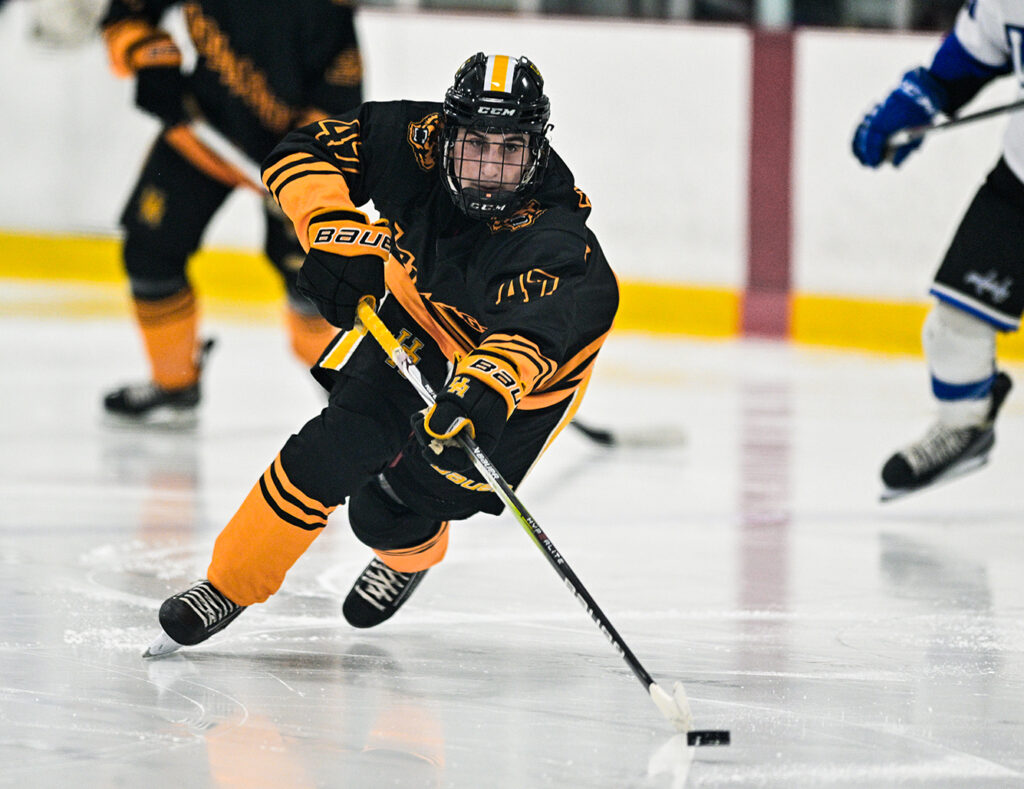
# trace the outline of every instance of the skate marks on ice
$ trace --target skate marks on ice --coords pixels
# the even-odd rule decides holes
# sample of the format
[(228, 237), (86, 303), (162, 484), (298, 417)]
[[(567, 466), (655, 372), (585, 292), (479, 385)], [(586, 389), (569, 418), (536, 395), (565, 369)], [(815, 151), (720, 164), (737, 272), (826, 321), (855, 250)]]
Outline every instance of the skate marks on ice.
[[(331, 750), (335, 772), (351, 771), (357, 783), (364, 774), (390, 773), (408, 778), (407, 760), (417, 765), (411, 773), (441, 770), (446, 731), (455, 748), (487, 753), (486, 743), (503, 742), (528, 718), (551, 742), (535, 767), (503, 770), (509, 778), (492, 786), (548, 785), (542, 775), (552, 774), (555, 786), (583, 781), (593, 787), (628, 785), (644, 773), (647, 751), (666, 734), (633, 683), (598, 665), (586, 672), (611, 682), (614, 698), (600, 698), (596, 712), (593, 690), (584, 682), (552, 681), (580, 660), (615, 663), (601, 637), (594, 638), (575, 604), (541, 619), (542, 635), (526, 626), (526, 640), (503, 637), (509, 623), (523, 622), (524, 612), (489, 615), (440, 611), (406, 628), (392, 628), (378, 644), (352, 633), (339, 615), (337, 587), (348, 583), (359, 568), (355, 564), (299, 578), (260, 613), (254, 610), (203, 645), (157, 661), (139, 661), (138, 648), (153, 631), (135, 624), (119, 628), (104, 625), (66, 630), (64, 640), (75, 652), (101, 655), (90, 663), (113, 659), (132, 668), (121, 672), (141, 682), (136, 707), (141, 717), (152, 716), (151, 726), (171, 724), (175, 748), (209, 749), (211, 740), (242, 739), (253, 727), (265, 733), (268, 714), (283, 740), (300, 736), (308, 747)], [(131, 620), (155, 623), (155, 612), (166, 591), (187, 579), (200, 557), (191, 548), (135, 544), (101, 546), (82, 555), (83, 577), (60, 583), (79, 598), (123, 610), (139, 612)], [(570, 749), (587, 749), (611, 735), (619, 744), (610, 756), (581, 771), (578, 757), (560, 761), (558, 745), (568, 731), (583, 731), (570, 737)], [(475, 785), (494, 768), (474, 757), (460, 769), (448, 757), (448, 775), (462, 776), (450, 784), (436, 780), (408, 785)], [(568, 621), (586, 632), (590, 649), (584, 654), (563, 647), (537, 648)], [(154, 595), (125, 592), (125, 588), (153, 589)], [(564, 697), (550, 691), (570, 685)], [(438, 639), (437, 631), (451, 630), (451, 636)]]
[[(484, 765), (461, 764), (468, 772), (453, 773), (459, 760), (445, 749), (481, 746), (484, 738), (505, 738), (524, 721), (560, 746), (545, 753), (548, 760), (571, 759), (577, 763), (524, 774), (494, 786), (549, 785), (586, 776), (589, 787), (860, 785), (997, 786), (1024, 775), (982, 754), (984, 731), (974, 739), (936, 737), (900, 711), (900, 699), (924, 686), (928, 692), (978, 676), (1000, 653), (998, 630), (1009, 653), (1024, 646), (1024, 634), (1003, 620), (980, 624), (966, 637), (968, 618), (924, 615), (903, 620), (862, 610), (827, 605), (786, 611), (697, 608), (620, 609), (615, 616), (651, 657), (653, 675), (683, 678), (702, 728), (731, 728), (736, 756), (706, 748), (696, 757), (671, 739), (574, 605), (551, 611), (506, 609), (460, 610), (450, 604), (443, 573), (423, 588), (419, 611), (380, 634), (354, 636), (338, 614), (338, 599), (360, 566), (328, 566), (296, 580), (297, 591), (245, 616), (207, 643), (159, 661), (138, 661), (138, 649), (153, 630), (134, 625), (123, 630), (95, 628), (65, 635), (77, 647), (130, 658), (132, 682), (149, 682), (149, 713), (174, 729), (174, 738), (155, 733), (137, 747), (207, 747), (206, 740), (238, 728), (259, 730), (268, 742), (300, 738), (336, 753), (335, 769), (367, 770), (367, 743), (350, 738), (353, 730), (379, 731), (370, 719), (383, 715), (403, 747), (386, 740), (373, 748), (376, 760), (407, 776), (396, 764), (408, 759), (431, 775), (484, 775)], [(119, 587), (145, 587), (148, 570), (161, 566), (163, 589), (185, 580), (200, 557), (185, 547), (136, 545), (93, 549), (84, 556), (89, 578), (75, 592), (144, 610), (143, 620), (151, 623), (164, 591), (152, 595), (125, 593)], [(939, 584), (954, 588), (968, 611), (986, 605), (984, 582), (973, 569), (923, 561), (914, 545), (894, 539), (885, 542), (881, 561), (892, 586), (909, 594)], [(936, 652), (945, 631), (963, 635), (958, 661), (906, 670), (890, 659)], [(792, 655), (781, 663), (768, 637), (790, 631), (818, 634), (822, 640), (801, 665)], [(953, 700), (934, 698), (940, 731), (964, 708)], [(617, 756), (580, 768), (577, 760), (598, 742)], [(393, 721), (411, 716), (438, 736), (417, 739)], [(359, 724), (326, 737), (315, 722), (340, 717)], [(271, 738), (265, 720), (268, 714), (287, 720)], [(837, 663), (832, 638), (851, 655)], [(567, 682), (544, 681), (546, 677), (564, 677), (568, 667), (576, 675)], [(301, 722), (297, 710), (312, 708), (313, 722)], [(744, 654), (748, 668), (736, 668), (736, 654)]]

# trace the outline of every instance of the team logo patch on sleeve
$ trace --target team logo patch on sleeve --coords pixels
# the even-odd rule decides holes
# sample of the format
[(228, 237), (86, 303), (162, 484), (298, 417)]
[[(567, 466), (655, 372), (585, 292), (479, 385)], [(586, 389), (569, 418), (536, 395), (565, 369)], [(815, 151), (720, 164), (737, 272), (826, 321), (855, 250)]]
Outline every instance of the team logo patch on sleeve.
[(426, 116), (419, 121), (410, 123), (408, 128), (407, 141), (413, 151), (414, 156), (419, 167), (425, 171), (431, 171), (436, 165), (435, 152), (435, 147), (439, 125), (439, 113), (435, 112)]

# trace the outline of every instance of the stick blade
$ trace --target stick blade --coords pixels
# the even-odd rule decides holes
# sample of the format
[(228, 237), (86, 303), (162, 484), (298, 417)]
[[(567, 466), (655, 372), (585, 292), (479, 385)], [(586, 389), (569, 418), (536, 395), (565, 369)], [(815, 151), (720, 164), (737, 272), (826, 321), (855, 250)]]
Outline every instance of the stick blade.
[(676, 448), (685, 446), (689, 440), (685, 431), (681, 428), (669, 426), (662, 426), (657, 428), (639, 428), (628, 430), (623, 430), (617, 437), (616, 446), (650, 449), (669, 448)]
[(159, 635), (142, 654), (142, 658), (152, 658), (161, 657), (170, 654), (179, 649), (182, 645), (176, 642), (163, 631)]
[(677, 682), (674, 687), (672, 696), (653, 681), (649, 687), (649, 692), (655, 704), (669, 722), (680, 732), (689, 732), (692, 728), (692, 716), (682, 683)]

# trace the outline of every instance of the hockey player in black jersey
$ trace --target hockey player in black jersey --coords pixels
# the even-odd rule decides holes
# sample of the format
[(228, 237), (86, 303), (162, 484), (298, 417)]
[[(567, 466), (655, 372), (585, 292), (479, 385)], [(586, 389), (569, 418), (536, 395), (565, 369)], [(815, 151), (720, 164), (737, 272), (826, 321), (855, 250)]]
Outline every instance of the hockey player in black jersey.
[[(994, 422), (1011, 387), (1009, 375), (996, 369), (996, 332), (1018, 331), (1024, 306), (1024, 246), (1020, 243), (1024, 226), (1024, 114), (1011, 115), (1002, 157), (978, 191), (961, 222), (932, 284), (931, 293), (936, 299), (923, 327), (923, 342), (939, 417), (920, 440), (894, 453), (883, 466), (884, 501), (983, 466), (994, 444)], [(938, 114), (955, 115), (987, 82), (1015, 70), (1018, 82), (1023, 80), (1020, 26), (1024, 25), (1024, 4), (1011, 0), (975, 0), (961, 9), (953, 30), (944, 39), (928, 68), (920, 67), (905, 73), (899, 86), (861, 121), (853, 137), (853, 152), (861, 163), (874, 168), (889, 160), (897, 168), (921, 143), (920, 139), (889, 149), (889, 139), (900, 130), (930, 123)]]
[[(216, 541), (206, 579), (165, 601), (159, 616), (165, 633), (146, 653), (151, 656), (205, 640), (249, 606), (277, 592), (287, 571), (323, 529), (331, 512), (346, 501), (352, 531), (376, 554), (343, 603), (344, 616), (355, 627), (372, 627), (392, 616), (445, 553), (451, 524), (479, 512), (500, 513), (501, 505), (454, 439), (465, 430), (515, 487), (576, 411), (619, 303), (615, 278), (587, 222), (591, 204), (548, 141), (550, 107), (539, 71), (528, 59), (478, 53), (460, 68), (443, 102), (373, 102), (290, 133), (263, 163), (264, 184), (291, 220), (308, 251), (297, 282), (334, 326), (352, 329), (359, 299), (370, 294), (378, 301), (378, 313), (440, 395), (428, 411), (374, 340), (354, 331), (340, 335), (320, 358), (313, 375), (330, 391), (328, 407), (288, 440)], [(381, 218), (373, 222), (358, 208), (372, 201)]]
[[(242, 185), (241, 173), (204, 145), (192, 130), (194, 119), (200, 118), (254, 162), (259, 163), (289, 130), (360, 105), (362, 72), (351, 6), (335, 0), (296, 0), (269, 4), (252, 0), (112, 0), (102, 24), (112, 66), (117, 75), (134, 76), (136, 105), (163, 123), (120, 219), (125, 231), (122, 255), (151, 372), (150, 381), (113, 390), (103, 401), (107, 415), (131, 423), (191, 423), (200, 399), (200, 370), (204, 353), (199, 347), (197, 300), (185, 269), (211, 219), (235, 187)], [(266, 226), (264, 252), (283, 278), (287, 295), (286, 318), (293, 351), (311, 366), (336, 332), (297, 289), (296, 276), (305, 254), (288, 220), (268, 197), (264, 211)], [(167, 10), (180, 5), (197, 58), (189, 74), (182, 72), (182, 54), (170, 36), (158, 26)]]

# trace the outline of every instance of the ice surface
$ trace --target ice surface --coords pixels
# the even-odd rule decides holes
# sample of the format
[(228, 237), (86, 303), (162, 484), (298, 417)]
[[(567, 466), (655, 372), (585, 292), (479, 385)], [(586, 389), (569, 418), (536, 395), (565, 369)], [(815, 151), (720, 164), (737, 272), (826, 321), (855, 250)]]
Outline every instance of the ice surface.
[(712, 343), (612, 336), (580, 415), (601, 428), (685, 430), (684, 447), (602, 450), (574, 430), (563, 435), (520, 490), (522, 498), (651, 675), (666, 688), (683, 681), (698, 729), (731, 729), (731, 747), (687, 749), (515, 520), (482, 516), (454, 527), (449, 553), (399, 615), (375, 631), (355, 631), (340, 618), (340, 601), (368, 558), (339, 509), (326, 532), (292, 570), (282, 591), (203, 645), (147, 662), (139, 656), (156, 634), (156, 612), (162, 599), (203, 575), (216, 534), (288, 436), (323, 404), (310, 378), (289, 356), (282, 330), (266, 322), (207, 321), (220, 343), (209, 365), (201, 424), (193, 433), (135, 432), (104, 427), (98, 406), (103, 389), (138, 377), (143, 369), (136, 333), (126, 318), (111, 318), (107, 292), (2, 284), (0, 307), (0, 785), (26, 787), (441, 787), (507, 789), (546, 787), (1007, 787), (1024, 785), (1024, 502), (1019, 476), (1024, 449), (1024, 397), (1011, 392), (988, 468), (932, 492), (879, 505), (879, 466), (891, 450), (917, 436), (930, 419), (923, 362), (738, 341)]

